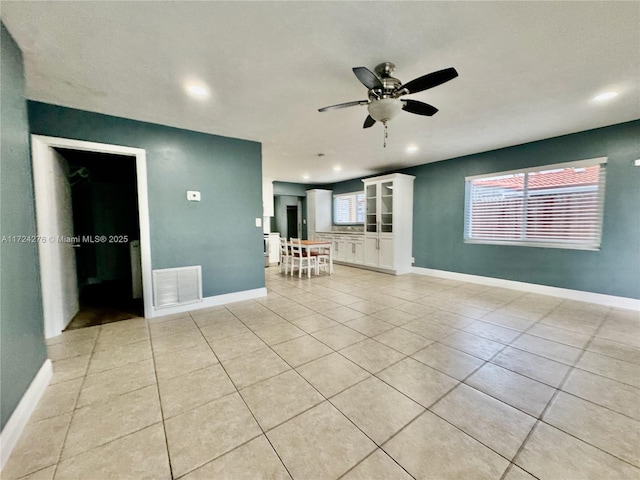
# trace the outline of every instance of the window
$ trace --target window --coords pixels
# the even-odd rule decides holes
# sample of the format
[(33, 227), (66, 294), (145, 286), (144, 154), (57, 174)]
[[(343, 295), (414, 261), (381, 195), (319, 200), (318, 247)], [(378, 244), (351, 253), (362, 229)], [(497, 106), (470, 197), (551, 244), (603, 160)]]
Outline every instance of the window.
[(353, 192), (351, 193), (340, 194), (334, 195), (333, 204), (333, 212), (334, 224), (341, 225), (364, 223), (365, 209), (365, 199), (364, 192)]
[(465, 226), (465, 242), (472, 243), (503, 244), (575, 249), (596, 250), (600, 249), (605, 181), (606, 158), (594, 159), (470, 177), (466, 177)]

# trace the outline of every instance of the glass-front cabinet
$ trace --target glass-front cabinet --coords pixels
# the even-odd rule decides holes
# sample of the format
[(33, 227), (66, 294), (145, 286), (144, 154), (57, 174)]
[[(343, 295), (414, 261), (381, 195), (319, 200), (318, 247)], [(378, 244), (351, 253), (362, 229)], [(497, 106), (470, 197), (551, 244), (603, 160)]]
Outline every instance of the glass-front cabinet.
[(380, 177), (376, 177), (363, 180), (366, 194), (366, 207), (364, 261), (366, 266), (394, 273), (406, 273), (411, 270), (412, 258), (412, 227), (413, 197), (413, 182), (415, 177), (403, 174), (393, 174)]
[(377, 197), (378, 184), (374, 183), (366, 185), (365, 191), (366, 195), (366, 232), (373, 233), (378, 233), (378, 220), (377, 215), (378, 210), (377, 207), (378, 195)]
[(381, 233), (393, 233), (393, 181), (381, 183), (380, 207), (380, 229)]
[(373, 183), (366, 186), (366, 232), (371, 233), (393, 233), (393, 181), (386, 181), (388, 182)]

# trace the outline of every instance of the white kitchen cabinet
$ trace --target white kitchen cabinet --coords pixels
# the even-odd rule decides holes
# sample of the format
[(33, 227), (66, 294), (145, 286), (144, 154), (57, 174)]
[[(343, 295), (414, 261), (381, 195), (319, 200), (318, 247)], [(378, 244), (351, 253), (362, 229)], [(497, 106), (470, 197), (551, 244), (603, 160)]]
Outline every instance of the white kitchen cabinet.
[(270, 217), (274, 216), (274, 208), (273, 185), (273, 181), (270, 179), (264, 179), (262, 183), (263, 210), (263, 217)]
[(394, 239), (384, 236), (378, 236), (368, 235), (365, 237), (364, 262), (365, 266), (389, 270), (395, 270), (394, 255)]
[(364, 244), (364, 239), (362, 235), (345, 235), (340, 237), (338, 244), (341, 252), (341, 261), (350, 264), (362, 264), (364, 259), (364, 252), (363, 248)]
[(392, 174), (379, 177), (364, 179), (366, 206), (364, 241), (364, 266), (382, 270), (397, 274), (408, 273), (411, 269), (412, 262), (413, 184), (415, 177), (403, 174)]
[(364, 239), (364, 265), (368, 267), (379, 267), (379, 239), (377, 236), (367, 235)]
[(319, 240), (332, 242), (333, 254), (333, 260), (337, 262), (352, 265), (364, 265), (364, 236), (361, 234), (352, 234), (335, 233), (331, 234), (319, 234), (315, 237)]
[(344, 239), (339, 237), (334, 237), (333, 242), (334, 256), (334, 260), (341, 262), (345, 262), (346, 244)]
[[(394, 251), (395, 239), (392, 237), (381, 236), (379, 242), (379, 255), (378, 259), (380, 268), (385, 269), (392, 270), (396, 270), (395, 253)], [(411, 265), (410, 258), (409, 261), (409, 269)]]
[(364, 238), (361, 238), (361, 239), (354, 243), (354, 260), (353, 264), (360, 265), (364, 264)]
[(327, 232), (331, 231), (332, 225), (332, 190), (314, 189), (306, 191), (307, 199), (307, 238), (310, 239), (317, 237), (319, 232)]

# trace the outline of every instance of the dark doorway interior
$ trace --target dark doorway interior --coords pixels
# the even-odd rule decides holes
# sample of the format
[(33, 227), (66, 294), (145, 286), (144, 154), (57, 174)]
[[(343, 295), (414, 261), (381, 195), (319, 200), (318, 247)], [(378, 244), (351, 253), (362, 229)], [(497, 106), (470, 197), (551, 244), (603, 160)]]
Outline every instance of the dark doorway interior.
[(298, 206), (287, 206), (287, 238), (298, 238)]
[[(143, 300), (137, 279), (132, 278), (132, 262), (139, 262), (139, 217), (138, 210), (136, 164), (134, 157), (61, 149), (57, 150), (69, 163), (69, 181), (71, 186), (74, 234), (80, 240), (75, 242), (76, 262), (80, 309), (65, 330), (80, 328), (143, 316)], [(134, 283), (138, 292), (134, 294)]]

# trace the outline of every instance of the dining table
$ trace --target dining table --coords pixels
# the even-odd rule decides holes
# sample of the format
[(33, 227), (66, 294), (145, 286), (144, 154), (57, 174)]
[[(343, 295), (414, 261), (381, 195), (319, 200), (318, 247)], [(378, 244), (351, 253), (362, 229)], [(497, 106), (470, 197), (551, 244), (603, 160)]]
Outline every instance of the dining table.
[[(300, 243), (302, 248), (306, 253), (309, 258), (312, 250), (321, 250), (328, 249), (329, 253), (329, 273), (333, 274), (333, 246), (331, 241), (311, 240), (301, 240)], [(316, 275), (318, 272), (316, 269)]]

